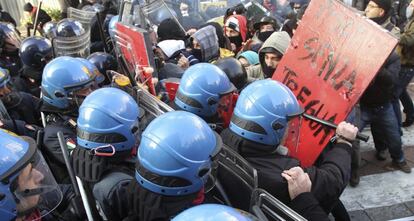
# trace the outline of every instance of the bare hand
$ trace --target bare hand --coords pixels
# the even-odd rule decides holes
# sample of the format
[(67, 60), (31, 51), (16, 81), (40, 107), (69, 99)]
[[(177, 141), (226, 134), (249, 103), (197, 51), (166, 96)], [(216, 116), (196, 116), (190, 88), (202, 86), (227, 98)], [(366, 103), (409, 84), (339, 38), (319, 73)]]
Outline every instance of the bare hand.
[(178, 61), (177, 65), (183, 69), (186, 70), (189, 66), (189, 61), (185, 56), (181, 56), (179, 60)]
[(288, 189), (291, 200), (292, 200), (302, 193), (306, 192), (310, 192), (311, 190), (312, 183), (311, 182), (308, 174), (304, 172), (302, 168), (300, 167), (294, 167), (290, 169), (283, 171), (281, 175), (287, 180), (288, 184)]
[(346, 141), (351, 141), (355, 140), (358, 130), (358, 128), (351, 124), (344, 121), (337, 126), (336, 133), (339, 137), (340, 138), (336, 141), (339, 142), (343, 141), (343, 139), (341, 139), (341, 137), (346, 139)]

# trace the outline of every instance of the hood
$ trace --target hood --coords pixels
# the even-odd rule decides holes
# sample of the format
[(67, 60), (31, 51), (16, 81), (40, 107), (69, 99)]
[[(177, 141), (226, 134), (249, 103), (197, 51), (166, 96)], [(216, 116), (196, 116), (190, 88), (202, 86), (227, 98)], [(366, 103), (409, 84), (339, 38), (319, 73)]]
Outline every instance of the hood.
[(233, 16), (229, 16), (225, 22), (226, 26), (225, 24), (224, 31), (228, 25), (229, 26), (230, 23), (234, 23), (234, 26), (236, 26), (235, 30), (239, 32), (241, 35), (243, 42), (246, 42), (247, 38), (247, 18), (241, 15), (231, 15)]
[(216, 33), (216, 29), (212, 26), (210, 25), (208, 26), (198, 30), (197, 32), (192, 35), (192, 38), (196, 39), (200, 45), (201, 47), (202, 61), (200, 62), (207, 62), (219, 56), (219, 50), (218, 39)]
[(218, 39), (220, 49), (221, 48), (228, 48), (227, 43), (228, 39), (226, 39), (222, 26), (219, 23), (215, 22), (209, 22), (199, 27), (202, 28), (210, 25), (213, 26), (215, 28)]
[(283, 32), (274, 32), (263, 44), (259, 51), (259, 57), (261, 65), (264, 61), (264, 53), (265, 55), (264, 49), (269, 48), (273, 49), (284, 55), (286, 51), (289, 46), (291, 38), (287, 32), (281, 31)]

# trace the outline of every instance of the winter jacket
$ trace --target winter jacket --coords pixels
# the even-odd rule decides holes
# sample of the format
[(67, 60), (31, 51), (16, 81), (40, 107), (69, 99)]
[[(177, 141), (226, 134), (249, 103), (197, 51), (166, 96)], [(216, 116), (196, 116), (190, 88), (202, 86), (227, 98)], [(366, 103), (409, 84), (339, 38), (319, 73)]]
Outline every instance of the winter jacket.
[[(264, 145), (251, 141), (247, 140), (236, 134), (229, 129), (226, 129), (220, 134), (223, 140), (223, 143), (236, 151), (242, 156), (257, 170), (258, 174), (259, 187), (264, 189), (284, 203), (289, 204), (291, 200), (289, 194), (287, 181), (281, 175), (282, 172), (296, 166), (300, 166), (300, 162), (297, 159), (287, 156), (280, 155), (274, 151), (274, 147)], [(351, 148), (348, 144), (338, 143), (333, 146), (324, 156), (318, 167), (313, 166), (304, 169), (309, 175), (312, 182), (312, 187), (311, 192), (319, 202), (325, 212), (329, 212), (345, 188), (350, 178), (351, 164)]]
[(400, 56), (401, 60), (401, 65), (410, 66), (414, 66), (414, 18), (412, 18), (407, 24), (404, 31), (401, 36), (399, 43), (397, 47), (397, 52)]
[(261, 51), (266, 48), (272, 48), (281, 53), (282, 54), (284, 54), (289, 46), (290, 42), (290, 37), (287, 32), (274, 32), (264, 43), (259, 51), (259, 55), (260, 65), (256, 65), (252, 67), (250, 67), (247, 71), (248, 77), (248, 81), (251, 82), (255, 80), (264, 79), (264, 74), (262, 68), (264, 64), (265, 66), (265, 53)]

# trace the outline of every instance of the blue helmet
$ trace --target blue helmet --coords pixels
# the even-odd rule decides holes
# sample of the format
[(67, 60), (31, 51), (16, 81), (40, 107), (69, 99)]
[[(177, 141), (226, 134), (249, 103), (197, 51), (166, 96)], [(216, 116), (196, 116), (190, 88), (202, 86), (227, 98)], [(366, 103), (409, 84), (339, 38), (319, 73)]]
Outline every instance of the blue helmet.
[(114, 16), (110, 19), (108, 27), (109, 34), (113, 39), (115, 36), (116, 24), (119, 20), (119, 16), (117, 15), (115, 16)]
[(242, 91), (237, 101), (230, 124), (230, 129), (237, 134), (249, 140), (263, 144), (270, 145), (279, 145), (283, 138), (288, 127), (288, 121), (294, 117), (299, 115), (303, 112), (295, 96), (290, 89), (281, 83), (270, 79), (254, 81)]
[(51, 42), (47, 39), (43, 37), (34, 36), (26, 38), (22, 43), (19, 50), (19, 54), (22, 61), (24, 65), (37, 69), (42, 69), (46, 65), (49, 60), (51, 60), (53, 55)]
[(180, 84), (175, 99), (175, 104), (183, 110), (188, 111), (202, 117), (210, 117), (217, 113), (218, 106), (221, 97), (234, 91), (236, 91), (236, 89), (227, 76), (222, 70), (213, 64), (205, 63), (199, 63), (188, 68), (184, 73), (181, 79)]
[(205, 204), (192, 207), (182, 212), (172, 219), (172, 221), (191, 221), (195, 220), (200, 221), (218, 221), (216, 220), (225, 221), (253, 221), (258, 219), (252, 215), (244, 211), (233, 208), (225, 205), (215, 204)]
[(75, 59), (77, 59), (82, 62), (95, 77), (96, 82), (97, 84), (101, 84), (105, 80), (105, 76), (101, 73), (97, 67), (87, 59), (78, 57)]
[(197, 192), (203, 188), (211, 169), (212, 160), (220, 150), (222, 144), (218, 135), (210, 128), (206, 122), (194, 114), (182, 111), (167, 112), (153, 120), (143, 132), (137, 156), (136, 179), (139, 184), (144, 188), (161, 195), (172, 196), (186, 195)]
[(60, 109), (66, 109), (71, 107), (71, 101), (75, 101), (77, 105), (81, 105), (77, 98), (76, 92), (77, 92), (83, 89), (90, 88), (95, 84), (95, 76), (79, 59), (63, 56), (54, 59), (46, 65), (43, 71), (41, 86), (43, 95), (42, 98), (46, 103)]
[(139, 117), (139, 110), (138, 105), (134, 99), (127, 93), (117, 88), (101, 88), (88, 95), (82, 104), (79, 109), (79, 115), (77, 119), (77, 142), (80, 147), (87, 149), (92, 149), (104, 146), (109, 144), (113, 146), (115, 151), (120, 151), (131, 150), (135, 145), (137, 140), (136, 133), (139, 133), (138, 121)]
[(30, 215), (31, 211), (37, 208), (39, 202), (46, 200), (44, 197), (50, 197), (47, 204), (42, 206), (42, 217), (55, 209), (62, 199), (62, 194), (60, 189), (41, 154), (37, 149), (36, 143), (33, 139), (26, 137), (20, 137), (10, 132), (0, 129), (0, 157), (0, 189), (0, 214), (1, 220), (13, 220), (20, 216), (19, 214)]
[(6, 69), (4, 69), (0, 67), (0, 88), (4, 87), (5, 86), (9, 83), (10, 79), (9, 71)]
[(65, 18), (58, 22), (57, 26), (56, 27), (56, 35), (59, 37), (75, 37), (80, 36), (86, 32), (86, 31), (83, 26), (79, 21), (69, 18)]

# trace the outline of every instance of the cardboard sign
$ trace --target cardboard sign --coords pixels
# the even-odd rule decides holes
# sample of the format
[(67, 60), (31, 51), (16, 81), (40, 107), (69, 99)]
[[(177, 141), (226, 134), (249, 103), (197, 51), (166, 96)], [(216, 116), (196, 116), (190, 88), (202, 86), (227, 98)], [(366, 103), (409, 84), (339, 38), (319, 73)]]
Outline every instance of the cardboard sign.
[[(300, 104), (304, 108), (306, 113), (337, 124), (344, 120), (395, 47), (398, 41), (394, 36), (371, 21), (363, 17), (337, 0), (319, 0), (311, 2), (296, 32), (286, 53), (274, 73), (273, 78), (287, 85), (295, 94)], [(309, 120), (303, 120), (299, 137), (299, 143), (297, 147), (288, 143), (284, 144), (289, 148), (290, 155), (299, 159), (303, 166), (311, 166), (336, 131)]]

